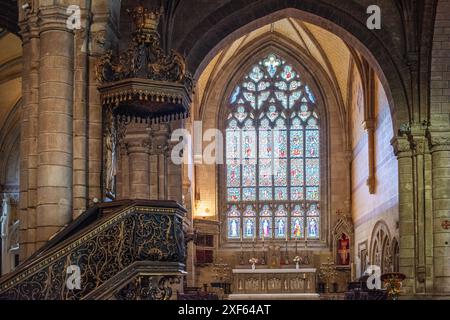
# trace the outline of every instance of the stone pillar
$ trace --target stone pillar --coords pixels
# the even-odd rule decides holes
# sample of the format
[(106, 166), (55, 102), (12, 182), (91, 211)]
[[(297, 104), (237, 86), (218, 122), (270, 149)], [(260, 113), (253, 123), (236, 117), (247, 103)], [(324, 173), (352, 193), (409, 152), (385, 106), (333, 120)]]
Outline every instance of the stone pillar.
[(134, 131), (128, 129), (125, 138), (125, 142), (127, 147), (129, 167), (129, 196), (133, 199), (149, 199), (150, 192), (149, 169), (149, 161), (150, 143), (149, 134), (143, 129)]
[[(39, 76), (40, 54), (40, 40), (36, 21), (32, 26), (30, 37), (31, 63), (31, 67), (29, 71), (29, 83), (30, 95), (28, 100), (30, 125), (29, 128), (29, 137), (28, 176), (28, 192), (27, 196), (28, 204), (28, 210), (27, 214), (28, 218), (27, 240), (28, 244), (26, 249), (26, 257), (29, 257), (36, 249), (36, 223), (37, 215), (36, 211), (37, 203), (37, 190), (38, 160), (38, 119), (39, 97)], [(38, 18), (33, 16), (33, 20)]]
[(29, 86), (30, 79), (28, 70), (31, 68), (31, 47), (27, 22), (20, 27), (25, 31), (22, 34), (23, 43), (22, 47), (23, 53), (23, 64), (22, 85), (23, 103), (20, 112), (20, 129), (21, 133), (20, 150), (20, 181), (19, 192), (20, 190), (19, 203), (20, 235), (20, 246), (21, 248), (20, 255), (21, 262), (27, 258), (27, 252), (29, 243), (27, 231), (28, 229), (28, 209), (28, 176), (29, 140), (29, 113), (30, 85)]
[[(151, 173), (151, 184), (152, 186), (150, 195), (151, 199), (166, 200), (168, 199), (167, 179), (168, 179), (168, 168), (167, 157), (169, 150), (169, 146), (168, 142), (170, 133), (170, 128), (168, 124), (156, 124), (151, 127), (152, 142), (151, 157), (152, 161), (150, 165)], [(179, 180), (179, 184), (181, 185), (181, 180)]]
[[(172, 155), (172, 151), (175, 146), (180, 142), (178, 141), (171, 141), (170, 133), (167, 137), (167, 145), (168, 147), (166, 152), (167, 178), (167, 199), (176, 201), (180, 204), (183, 204), (183, 168), (182, 164), (177, 164), (173, 162)], [(183, 125), (182, 119), (177, 121), (172, 121), (170, 131), (171, 132), (177, 128), (181, 128)]]
[(117, 200), (126, 199), (130, 199), (130, 191), (129, 168), (129, 159), (127, 149), (125, 145), (122, 142), (119, 146), (119, 157), (118, 166), (117, 179), (118, 177), (117, 184)]
[(415, 291), (416, 263), (415, 240), (415, 227), (414, 204), (414, 185), (412, 171), (413, 173), (412, 151), (410, 143), (407, 137), (400, 136), (393, 139), (391, 142), (394, 148), (394, 152), (398, 159), (399, 208), (399, 235), (400, 257), (400, 271), (406, 275), (406, 279), (403, 283), (403, 290), (408, 295), (412, 295)]
[(38, 167), (37, 192), (36, 241), (38, 248), (72, 219), (72, 188), (73, 148), (73, 104), (74, 36), (72, 31), (67, 28), (66, 24), (67, 16), (65, 7), (50, 6), (41, 9), (39, 88), (38, 133), (38, 154), (39, 158)]
[(114, 49), (114, 44), (118, 43), (119, 28), (121, 1), (98, 0), (91, 1), (91, 22), (89, 34), (85, 33), (89, 41), (83, 43), (84, 48), (87, 52), (88, 59), (87, 66), (89, 73), (87, 79), (87, 97), (89, 102), (86, 111), (88, 120), (87, 131), (87, 147), (88, 153), (87, 158), (87, 190), (88, 204), (92, 204), (94, 198), (102, 199), (102, 156), (103, 138), (102, 119), (103, 113), (98, 87), (100, 84), (96, 76), (95, 70), (99, 59), (107, 49)]
[(427, 279), (432, 282), (431, 270), (432, 264), (427, 267), (427, 252), (431, 254), (432, 248), (432, 240), (428, 242), (426, 237), (427, 233), (426, 226), (432, 223), (431, 217), (426, 217), (430, 210), (427, 211), (427, 203), (432, 199), (427, 199), (426, 188), (426, 179), (431, 176), (430, 168), (426, 166), (430, 164), (428, 160), (430, 156), (424, 129), (422, 126), (412, 126), (409, 138), (412, 149), (413, 176), (414, 196), (414, 218), (416, 263), (415, 291), (416, 294), (426, 294), (426, 289)]
[(20, 261), (24, 260), (32, 254), (35, 250), (36, 216), (37, 194), (37, 178), (38, 156), (37, 144), (38, 124), (39, 84), (39, 71), (40, 49), (39, 20), (36, 12), (31, 12), (21, 23), (23, 46), (23, 72), (22, 76), (23, 104), (21, 112), (21, 126), (20, 193), (19, 207), (20, 211), (19, 217), (20, 221), (20, 251), (19, 256)]
[(430, 132), (429, 136), (432, 158), (432, 183), (433, 215), (433, 233), (434, 247), (433, 254), (434, 276), (434, 294), (450, 294), (450, 197), (450, 132)]
[(87, 179), (88, 175), (87, 160), (88, 155), (87, 132), (88, 103), (89, 105), (87, 88), (88, 84), (88, 58), (87, 49), (85, 43), (85, 38), (88, 32), (77, 31), (75, 35), (75, 50), (74, 91), (73, 114), (73, 218), (75, 219), (85, 211), (88, 203)]

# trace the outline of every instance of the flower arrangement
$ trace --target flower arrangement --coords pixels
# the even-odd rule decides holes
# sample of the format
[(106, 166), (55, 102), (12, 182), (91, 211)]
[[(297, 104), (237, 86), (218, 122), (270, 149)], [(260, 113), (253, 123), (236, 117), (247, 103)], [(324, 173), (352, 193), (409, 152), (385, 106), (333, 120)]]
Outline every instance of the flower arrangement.
[(392, 272), (393, 273), (389, 273), (382, 275), (381, 279), (384, 281), (384, 286), (386, 289), (388, 294), (388, 298), (392, 300), (398, 300), (398, 299), (400, 295), (400, 291), (402, 286), (402, 282), (406, 277), (405, 275), (400, 273)]
[(252, 266), (252, 268), (254, 271), (256, 267), (255, 266), (256, 263), (258, 263), (258, 259), (256, 258), (251, 258), (250, 257), (249, 262)]
[(295, 256), (293, 260), (296, 264), (296, 269), (299, 269), (299, 264), (302, 263), (302, 258), (300, 256), (296, 256), (296, 258)]
[(295, 256), (293, 260), (293, 263), (294, 261), (297, 265), (298, 264), (302, 262), (302, 258), (299, 256)]

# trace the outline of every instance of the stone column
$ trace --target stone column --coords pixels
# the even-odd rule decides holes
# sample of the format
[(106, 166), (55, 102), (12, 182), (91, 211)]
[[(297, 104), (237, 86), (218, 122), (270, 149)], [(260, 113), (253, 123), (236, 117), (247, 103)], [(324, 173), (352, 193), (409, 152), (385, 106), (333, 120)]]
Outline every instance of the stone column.
[(450, 132), (431, 132), (429, 136), (432, 158), (432, 183), (433, 215), (433, 233), (434, 247), (433, 254), (434, 276), (434, 294), (450, 294)]
[(100, 0), (91, 1), (91, 24), (88, 36), (89, 42), (83, 44), (87, 52), (87, 56), (88, 60), (86, 65), (89, 71), (86, 92), (89, 101), (86, 112), (88, 120), (87, 131), (87, 148), (88, 152), (87, 157), (87, 190), (88, 204), (92, 204), (94, 198), (102, 199), (101, 179), (102, 175), (102, 150), (103, 142), (102, 119), (102, 106), (98, 89), (99, 84), (95, 71), (98, 60), (104, 53), (106, 49), (113, 49), (115, 44), (119, 42), (118, 38), (119, 20), (121, 5), (120, 1)]
[[(432, 240), (427, 242), (426, 233), (426, 226), (431, 223), (430, 217), (427, 217), (427, 203), (432, 199), (427, 199), (426, 188), (426, 179), (432, 175), (427, 165), (431, 164), (427, 160), (430, 156), (424, 129), (422, 126), (412, 126), (409, 139), (413, 150), (412, 156), (413, 164), (413, 182), (414, 190), (415, 238), (416, 268), (415, 291), (416, 294), (426, 294), (427, 275), (429, 282), (433, 280), (430, 274), (430, 265), (427, 271), (427, 246), (432, 245)], [(432, 251), (431, 247), (428, 252)]]
[(29, 130), (29, 141), (28, 172), (28, 213), (27, 211), (28, 220), (27, 241), (28, 243), (26, 255), (28, 258), (36, 249), (36, 223), (37, 215), (36, 211), (37, 203), (37, 190), (38, 160), (38, 119), (39, 97), (39, 76), (40, 54), (40, 41), (37, 24), (34, 19), (38, 20), (36, 16), (34, 16), (30, 35), (31, 67), (29, 71), (29, 84), (30, 94), (28, 102), (30, 123)]
[(391, 142), (398, 160), (398, 173), (399, 195), (399, 235), (400, 257), (400, 271), (406, 275), (406, 279), (403, 283), (403, 289), (407, 295), (412, 295), (415, 291), (416, 263), (415, 240), (415, 227), (414, 204), (414, 189), (412, 171), (413, 173), (412, 151), (410, 143), (407, 137), (395, 137)]
[[(180, 143), (177, 141), (171, 141), (171, 134), (167, 134), (167, 145), (168, 147), (166, 152), (167, 174), (167, 199), (176, 201), (180, 204), (183, 204), (183, 165), (175, 163), (172, 158), (172, 151), (175, 146)], [(182, 119), (177, 121), (172, 121), (170, 125), (170, 133), (176, 129), (181, 128), (184, 126)]]
[[(75, 64), (74, 77), (75, 81), (74, 86), (73, 117), (73, 218), (75, 219), (86, 210), (88, 198), (87, 184), (88, 170), (87, 164), (88, 164), (87, 122), (88, 116), (88, 75), (88, 49), (85, 43), (89, 38), (89, 31), (79, 31), (75, 33)], [(84, 20), (87, 20), (86, 13), (84, 13)]]
[(136, 131), (130, 130), (127, 129), (125, 140), (127, 147), (129, 167), (129, 196), (133, 199), (149, 199), (150, 192), (149, 169), (149, 162), (150, 142), (149, 135), (145, 129)]
[(30, 38), (28, 30), (28, 24), (24, 23), (21, 27), (23, 29), (22, 36), (23, 43), (22, 47), (23, 53), (22, 95), (23, 94), (22, 107), (20, 111), (20, 129), (21, 133), (20, 142), (20, 181), (19, 192), (20, 190), (19, 205), (20, 233), (20, 246), (21, 248), (20, 255), (21, 262), (27, 258), (27, 252), (29, 243), (27, 231), (28, 229), (28, 221), (27, 216), (28, 210), (28, 169), (29, 147), (29, 107), (28, 105), (30, 97), (30, 81), (29, 72), (25, 71), (31, 69), (31, 49)]
[(38, 247), (45, 243), (50, 237), (71, 221), (72, 217), (72, 188), (73, 148), (73, 103), (74, 37), (73, 33), (66, 25), (67, 16), (65, 7), (50, 6), (41, 9), (39, 88), (38, 133), (38, 154), (39, 158), (38, 167), (37, 192), (36, 241)]
[[(151, 173), (151, 185), (152, 185), (150, 198), (154, 199), (163, 200), (168, 200), (168, 191), (167, 187), (168, 173), (168, 169), (167, 156), (169, 149), (168, 141), (170, 132), (170, 128), (168, 124), (156, 124), (151, 126), (152, 143), (151, 157), (152, 161), (150, 165)], [(180, 186), (181, 184), (181, 180), (179, 180)]]
[(19, 217), (20, 221), (20, 261), (22, 261), (31, 255), (35, 250), (36, 213), (37, 197), (37, 176), (38, 156), (37, 145), (38, 115), (39, 91), (39, 72), (40, 44), (38, 18), (35, 10), (27, 15), (21, 24), (23, 44), (23, 72), (22, 76), (23, 102), (23, 107), (21, 111), (21, 139), (20, 182), (20, 212)]
[(129, 199), (130, 197), (129, 165), (129, 159), (127, 149), (125, 145), (122, 142), (119, 146), (119, 157), (118, 166), (117, 179), (118, 177), (117, 184), (117, 200), (125, 199)]

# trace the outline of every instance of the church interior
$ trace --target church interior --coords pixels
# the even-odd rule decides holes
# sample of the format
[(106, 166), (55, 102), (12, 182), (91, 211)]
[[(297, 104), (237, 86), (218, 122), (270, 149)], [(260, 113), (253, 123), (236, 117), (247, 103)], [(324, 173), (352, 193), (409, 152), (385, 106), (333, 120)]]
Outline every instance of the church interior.
[(256, 0), (0, 0), (0, 159), (1, 247), (0, 300), (359, 300), (450, 299), (450, 0), (306, 0), (302, 1)]

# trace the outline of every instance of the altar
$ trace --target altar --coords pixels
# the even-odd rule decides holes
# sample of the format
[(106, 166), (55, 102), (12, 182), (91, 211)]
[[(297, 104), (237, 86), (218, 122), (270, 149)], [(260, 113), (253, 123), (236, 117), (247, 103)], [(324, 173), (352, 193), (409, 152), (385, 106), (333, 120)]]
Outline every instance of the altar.
[(272, 295), (297, 296), (316, 296), (316, 268), (268, 268), (244, 269), (232, 269), (233, 279), (233, 296), (237, 298), (241, 295), (247, 296), (256, 294), (268, 296)]

